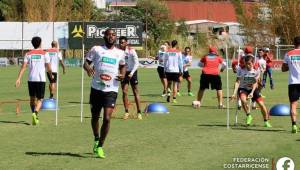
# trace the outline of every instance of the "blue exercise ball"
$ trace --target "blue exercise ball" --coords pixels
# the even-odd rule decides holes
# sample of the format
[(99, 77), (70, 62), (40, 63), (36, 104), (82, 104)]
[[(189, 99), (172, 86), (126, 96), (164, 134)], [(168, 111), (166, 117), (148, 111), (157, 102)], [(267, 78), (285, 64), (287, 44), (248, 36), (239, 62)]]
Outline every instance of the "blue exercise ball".
[(284, 104), (278, 104), (276, 105), (275, 105), (271, 108), (269, 113), (270, 113), (271, 116), (289, 116), (290, 114), (290, 109), (288, 105)]
[(145, 109), (145, 113), (149, 113), (162, 114), (168, 114), (169, 112), (168, 108), (164, 105), (161, 103), (152, 103), (148, 105)]
[(41, 109), (44, 110), (56, 110), (56, 99), (44, 99), (42, 103), (42, 105)]

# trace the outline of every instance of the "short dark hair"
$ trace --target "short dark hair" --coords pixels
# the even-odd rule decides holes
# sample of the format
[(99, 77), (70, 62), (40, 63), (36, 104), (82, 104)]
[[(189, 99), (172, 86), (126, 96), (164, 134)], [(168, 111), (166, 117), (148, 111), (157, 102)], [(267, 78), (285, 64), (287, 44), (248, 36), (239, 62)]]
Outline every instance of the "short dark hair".
[(111, 28), (107, 28), (104, 33), (104, 35), (108, 35), (109, 30), (110, 31), (114, 31), (113, 32), (115, 31)]
[(32, 38), (31, 42), (33, 46), (35, 49), (39, 47), (40, 47), (41, 43), (41, 41), (42, 41), (40, 37), (36, 36)]
[(174, 47), (178, 44), (177, 40), (173, 40), (171, 43), (172, 47)]
[(127, 37), (123, 36), (120, 36), (119, 39), (119, 41), (124, 40), (127, 42), (128, 41)]
[(300, 36), (296, 36), (294, 39), (294, 43), (295, 47), (298, 47), (300, 44)]
[(244, 59), (246, 61), (244, 62), (252, 61), (250, 62), (254, 63), (254, 56), (250, 54), (246, 55)]
[(165, 41), (166, 44), (167, 42), (168, 46), (170, 46), (170, 42), (169, 41)]
[(188, 48), (191, 52), (191, 48), (188, 46), (184, 48), (186, 49), (184, 50), (188, 50)]

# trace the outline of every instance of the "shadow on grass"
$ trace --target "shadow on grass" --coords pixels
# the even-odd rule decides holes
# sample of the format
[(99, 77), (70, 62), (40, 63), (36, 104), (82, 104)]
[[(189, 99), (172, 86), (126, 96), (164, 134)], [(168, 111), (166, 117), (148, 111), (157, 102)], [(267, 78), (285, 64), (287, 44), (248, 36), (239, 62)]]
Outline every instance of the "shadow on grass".
[(269, 129), (271, 128), (267, 129), (268, 128), (261, 129), (249, 127), (232, 127), (233, 130), (245, 130), (254, 131), (258, 131), (273, 132), (283, 132), (286, 130), (280, 129)]
[[(250, 127), (243, 124), (237, 124), (236, 126), (234, 125), (230, 125), (230, 128), (233, 130), (241, 130), (258, 131), (275, 132), (282, 132), (286, 130), (281, 129), (267, 128), (269, 129), (262, 127), (261, 128), (265, 128), (264, 129), (260, 129), (260, 128), (260, 126), (253, 125), (251, 126)], [(225, 124), (198, 124), (198, 126), (203, 127), (222, 127), (226, 128), (228, 126)]]
[(0, 123), (6, 123), (15, 124), (19, 124), (30, 125), (30, 123), (23, 121), (1, 121), (0, 119)]
[(88, 158), (85, 156), (81, 156), (83, 155), (67, 152), (25, 152), (26, 155), (37, 156), (68, 156), (73, 157)]
[[(89, 119), (92, 117), (90, 116), (85, 116), (82, 118)], [(69, 116), (67, 117), (71, 117), (78, 118), (82, 116)], [(101, 117), (100, 116), (100, 118), (101, 118)]]
[[(71, 101), (67, 103), (76, 104), (81, 104), (81, 102), (74, 101)], [(88, 102), (83, 102), (83, 104), (91, 104)]]

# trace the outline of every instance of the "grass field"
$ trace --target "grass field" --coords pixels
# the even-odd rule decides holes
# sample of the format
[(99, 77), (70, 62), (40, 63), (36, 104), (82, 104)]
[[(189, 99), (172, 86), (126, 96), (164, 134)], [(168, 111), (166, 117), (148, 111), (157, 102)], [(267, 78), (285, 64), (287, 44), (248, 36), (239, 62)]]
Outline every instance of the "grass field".
[[(206, 91), (201, 109), (193, 109), (191, 103), (195, 97), (187, 97), (185, 81), (182, 90), (185, 95), (178, 98), (178, 104), (166, 104), (164, 98), (160, 97), (161, 91), (161, 85), (155, 69), (139, 69), (140, 92), (144, 108), (147, 103), (162, 102), (171, 110), (169, 115), (150, 115), (141, 121), (134, 119), (127, 120), (117, 119), (123, 115), (123, 107), (121, 103), (121, 96), (119, 94), (117, 110), (115, 114), (118, 117), (112, 120), (111, 129), (104, 146), (106, 154), (106, 159), (97, 159), (92, 153), (93, 136), (90, 126), (90, 113), (88, 104), (84, 104), (84, 118), (81, 124), (80, 119), (80, 112), (81, 70), (77, 68), (68, 68), (67, 75), (61, 75), (58, 126), (55, 126), (55, 112), (47, 111), (40, 112), (40, 125), (36, 127), (31, 126), (31, 115), (29, 106), (27, 102), (23, 102), (21, 106), (21, 114), (15, 115), (15, 103), (2, 104), (0, 114), (0, 169), (48, 169), (135, 169), (185, 169), (214, 170), (223, 169), (224, 164), (235, 163), (232, 158), (239, 157), (251, 157), (267, 158), (270, 170), (272, 166), (271, 162), (273, 158), (275, 162), (281, 157), (287, 156), (293, 159), (297, 170), (300, 165), (300, 153), (298, 149), (300, 142), (300, 134), (291, 134), (291, 125), (289, 117), (271, 117), (273, 128), (267, 129), (263, 127), (262, 117), (259, 111), (252, 111), (254, 118), (254, 125), (250, 127), (243, 126), (245, 117), (243, 113), (239, 113), (239, 126), (226, 130), (226, 109), (222, 110), (217, 109), (217, 101), (215, 91)], [(24, 74), (21, 88), (15, 89), (14, 84), (19, 68), (15, 67), (0, 68), (1, 87), (0, 92), (0, 101), (14, 101), (18, 99), (28, 99), (27, 82), (27, 74)], [(269, 87), (262, 92), (267, 96), (266, 103), (268, 108), (277, 103), (288, 103), (287, 90), (287, 74), (274, 71), (275, 90), (271, 91)], [(190, 70), (193, 80), (193, 92), (196, 93), (199, 86), (199, 70)], [(84, 102), (87, 103), (90, 89), (90, 80), (86, 76), (84, 90)], [(234, 122), (235, 103), (231, 102), (230, 107), (230, 120), (232, 126)], [(234, 77), (230, 69), (230, 95), (232, 90)], [(223, 83), (224, 93), (226, 96), (226, 81), (225, 74), (223, 74)], [(135, 108), (131, 106), (131, 111), (135, 113)], [(46, 89), (46, 98), (50, 94)], [(134, 97), (130, 96), (131, 102)]]

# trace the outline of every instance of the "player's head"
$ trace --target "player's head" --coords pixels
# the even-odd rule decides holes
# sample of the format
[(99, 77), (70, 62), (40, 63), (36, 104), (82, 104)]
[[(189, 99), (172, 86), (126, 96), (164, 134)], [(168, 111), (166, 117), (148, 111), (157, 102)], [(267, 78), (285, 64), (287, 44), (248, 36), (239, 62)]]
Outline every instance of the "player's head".
[(258, 51), (258, 57), (262, 57), (264, 53), (263, 49), (261, 48), (259, 48)]
[(253, 68), (254, 60), (254, 56), (251, 54), (247, 54), (244, 58), (246, 68), (249, 70)]
[(269, 53), (270, 51), (270, 49), (266, 47), (263, 49), (265, 53)]
[(165, 45), (161, 45), (160, 48), (160, 50), (165, 52), (166, 50), (167, 52), (167, 46)]
[(210, 46), (209, 49), (209, 53), (211, 54), (215, 54), (216, 56), (217, 52), (217, 48), (213, 46)]
[(111, 46), (115, 44), (116, 40), (116, 35), (113, 29), (109, 28), (104, 32), (104, 38), (105, 44)]
[(42, 41), (40, 37), (36, 36), (37, 37), (33, 37), (31, 41), (32, 44), (35, 49), (42, 47), (41, 46), (41, 41)]
[(186, 55), (192, 54), (191, 53), (191, 48), (189, 47), (185, 47), (185, 50), (184, 51)]
[(170, 46), (170, 42), (169, 41), (165, 41), (164, 44), (168, 49)]
[(300, 46), (300, 36), (296, 36), (294, 39), (294, 42), (295, 48), (299, 48)]
[(124, 50), (128, 44), (128, 40), (127, 37), (123, 36), (120, 36), (119, 38), (119, 42), (120, 48)]
[(246, 46), (244, 50), (245, 54), (253, 54), (253, 47), (249, 46)]
[(171, 43), (171, 47), (173, 48), (177, 46), (178, 44), (177, 40), (173, 40)]
[(58, 48), (58, 42), (56, 41), (52, 41), (51, 44), (52, 48)]

